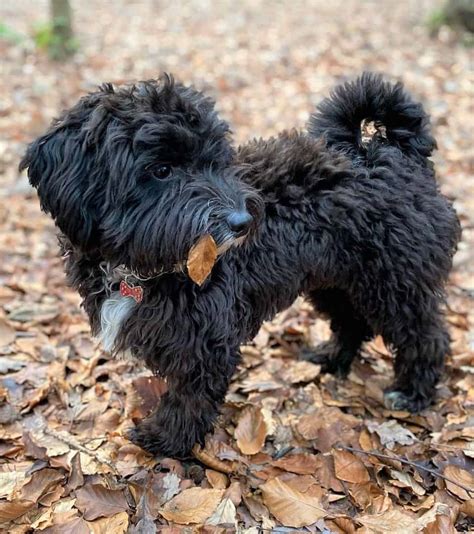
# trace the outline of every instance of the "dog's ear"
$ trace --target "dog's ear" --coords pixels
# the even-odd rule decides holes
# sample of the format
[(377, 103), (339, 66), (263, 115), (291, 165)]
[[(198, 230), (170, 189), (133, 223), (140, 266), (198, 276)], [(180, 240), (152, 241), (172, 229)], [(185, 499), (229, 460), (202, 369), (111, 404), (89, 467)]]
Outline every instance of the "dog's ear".
[[(83, 99), (60, 119), (55, 121), (46, 133), (30, 144), (20, 164), (20, 170), (28, 169), (28, 175), (31, 185), (37, 189), (42, 209), (51, 215), (62, 233), (68, 237), (72, 244), (86, 250), (92, 247), (97, 237), (96, 211), (97, 207), (97, 175), (100, 171), (100, 166), (94, 163), (97, 151), (90, 141), (91, 128), (85, 128), (85, 124), (90, 123), (92, 106), (88, 100)], [(98, 138), (96, 128), (94, 137)]]

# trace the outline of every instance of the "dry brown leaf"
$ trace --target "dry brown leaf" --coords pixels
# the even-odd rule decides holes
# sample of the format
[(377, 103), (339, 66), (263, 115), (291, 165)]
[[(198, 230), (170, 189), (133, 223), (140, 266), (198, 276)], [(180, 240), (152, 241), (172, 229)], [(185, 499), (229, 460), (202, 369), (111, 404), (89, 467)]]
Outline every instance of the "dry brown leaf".
[(201, 237), (194, 246), (190, 249), (187, 261), (187, 268), (189, 277), (198, 285), (202, 285), (209, 275), (217, 259), (217, 247), (215, 242), (211, 235), (208, 234)]
[(110, 517), (104, 517), (96, 520), (92, 522), (88, 522), (88, 525), (91, 531), (91, 534), (123, 534), (127, 532), (129, 520), (128, 514), (125, 512), (121, 512)]
[(321, 366), (307, 361), (290, 361), (287, 366), (281, 373), (281, 377), (285, 383), (294, 384), (302, 382), (304, 383), (312, 381), (320, 374)]
[[(448, 465), (444, 470), (443, 474), (453, 480), (457, 482), (465, 487), (469, 488), (474, 492), (474, 474), (455, 465)], [(466, 490), (451, 482), (446, 480), (445, 482), (448, 490), (456, 495), (463, 500), (469, 500), (471, 497)]]
[(237, 445), (242, 453), (252, 455), (256, 454), (262, 450), (267, 434), (267, 427), (261, 410), (257, 407), (248, 407), (241, 414), (236, 428), (234, 434), (234, 436), (237, 442)]
[(109, 517), (129, 509), (126, 499), (122, 490), (116, 490), (108, 489), (99, 484), (87, 484), (76, 491), (77, 500), (76, 501), (76, 506), (83, 514), (85, 520), (91, 521), (100, 517)]
[(224, 498), (218, 506), (215, 511), (212, 515), (206, 522), (207, 525), (213, 525), (215, 526), (220, 525), (231, 526), (236, 528), (236, 509), (235, 505), (230, 498)]
[(304, 453), (293, 454), (272, 462), (272, 465), (281, 469), (294, 473), (303, 475), (308, 474), (314, 474), (320, 465), (319, 459), (315, 455)]
[(227, 476), (223, 473), (216, 471), (212, 469), (206, 469), (205, 473), (208, 480), (211, 486), (216, 489), (226, 489), (229, 483)]
[(353, 520), (346, 517), (339, 517), (329, 521), (325, 521), (325, 526), (330, 530), (331, 534), (334, 532), (334, 534), (356, 534), (356, 528), (354, 524)]
[(319, 483), (326, 489), (330, 489), (337, 493), (340, 493), (344, 491), (344, 487), (341, 481), (336, 478), (334, 470), (334, 462), (332, 457), (328, 454), (324, 455), (318, 455), (318, 467), (314, 474)]
[(41, 531), (41, 534), (91, 534), (91, 530), (87, 521), (80, 517), (76, 517), (71, 520), (56, 523), (51, 527)]
[(224, 490), (214, 489), (205, 489), (195, 487), (183, 491), (178, 495), (166, 503), (159, 512), (166, 520), (175, 522), (179, 524), (202, 524), (212, 515), (218, 506), (224, 493)]
[(332, 430), (336, 436), (340, 439), (341, 435), (347, 435), (352, 431), (350, 430), (361, 422), (352, 415), (342, 412), (340, 409), (332, 407), (324, 407), (324, 408), (303, 416), (299, 418), (296, 428), (303, 438), (310, 440), (319, 439), (321, 431), (327, 431)]
[(15, 490), (19, 488), (25, 483), (26, 477), (25, 470), (26, 472), (29, 467), (28, 463), (22, 466), (5, 464), (6, 465), (1, 466), (0, 477), (0, 498), (9, 498)]
[(69, 476), (67, 486), (69, 490), (74, 490), (78, 488), (84, 484), (84, 476), (82, 470), (81, 461), (81, 457), (80, 453), (76, 453), (72, 459), (70, 463), (71, 467)]
[(51, 488), (65, 477), (58, 471), (59, 470), (46, 468), (39, 471), (34, 472), (31, 476), (30, 480), (23, 486), (19, 495), (19, 499), (29, 500), (35, 502)]
[(450, 534), (455, 531), (450, 529), (446, 530), (438, 530), (439, 525), (445, 527), (452, 524), (449, 512), (449, 508), (446, 504), (440, 503), (436, 503), (432, 508), (419, 517), (405, 512), (398, 508), (392, 508), (380, 514), (369, 515), (365, 514), (357, 518), (358, 522), (369, 528), (369, 532), (375, 534), (415, 534), (421, 532), (428, 534)]
[(16, 335), (15, 330), (4, 318), (0, 318), (0, 347), (7, 346), (15, 340)]
[(392, 508), (389, 510), (380, 514), (365, 514), (357, 517), (357, 521), (369, 529), (370, 534), (385, 534), (389, 533), (394, 534), (415, 534), (418, 529), (415, 522), (415, 518), (413, 515), (409, 515), (396, 508)]
[(389, 481), (394, 485), (400, 487), (411, 488), (416, 495), (421, 496), (425, 495), (426, 491), (411, 475), (402, 471), (391, 469), (390, 473), (394, 480)]
[(434, 520), (426, 524), (426, 525), (423, 529), (423, 534), (458, 534), (458, 533), (449, 514), (437, 514), (434, 519)]
[(396, 444), (407, 445), (411, 445), (416, 442), (416, 438), (410, 430), (401, 426), (396, 420), (390, 420), (380, 424), (376, 422), (368, 422), (367, 427), (370, 432), (375, 432), (379, 437), (382, 445), (386, 446), (389, 449), (393, 449)]
[(343, 481), (361, 484), (369, 481), (370, 477), (366, 468), (360, 459), (349, 451), (336, 449), (332, 452), (334, 460), (336, 477)]
[(225, 492), (224, 498), (230, 498), (236, 507), (239, 506), (242, 500), (242, 488), (241, 483), (237, 480), (233, 480), (230, 485)]
[(270, 518), (270, 514), (268, 509), (259, 498), (254, 495), (250, 494), (243, 497), (244, 502), (249, 511), (251, 516), (257, 521), (261, 522), (263, 527), (271, 530), (275, 526), (275, 522)]
[(469, 517), (474, 518), (474, 498), (468, 500), (464, 502), (460, 508), (460, 511), (464, 513)]
[(71, 447), (64, 442), (51, 435), (47, 434), (41, 430), (36, 430), (31, 432), (27, 433), (29, 442), (33, 449), (38, 454), (43, 454), (37, 449), (44, 450), (45, 457), (53, 457), (60, 456), (69, 452)]
[(293, 527), (300, 527), (310, 525), (319, 519), (324, 518), (327, 514), (318, 498), (311, 496), (292, 488), (278, 477), (270, 480), (260, 487), (263, 497), (264, 502), (270, 511), (283, 525)]
[(393, 506), (390, 498), (385, 496), (385, 491), (376, 484), (371, 482), (362, 484), (354, 484), (349, 488), (349, 492), (352, 498), (359, 508), (360, 508), (366, 512), (374, 514), (384, 512)]
[(164, 503), (168, 501), (180, 492), (180, 484), (181, 480), (179, 476), (175, 473), (169, 472), (164, 476), (163, 481), (163, 492), (161, 495), (161, 503)]
[(13, 520), (19, 517), (35, 506), (36, 506), (36, 503), (26, 500), (20, 500), (18, 499), (12, 502), (4, 501), (0, 501), (0, 522)]

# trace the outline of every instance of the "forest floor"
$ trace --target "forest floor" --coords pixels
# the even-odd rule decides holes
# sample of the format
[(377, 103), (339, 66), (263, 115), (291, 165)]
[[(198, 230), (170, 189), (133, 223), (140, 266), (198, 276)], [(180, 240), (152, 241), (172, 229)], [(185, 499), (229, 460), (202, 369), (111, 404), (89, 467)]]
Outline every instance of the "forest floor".
[[(448, 533), (474, 530), (474, 269), (473, 117), (470, 52), (450, 29), (430, 37), (426, 21), (438, 3), (426, 0), (242, 1), (208, 1), (74, 2), (79, 53), (66, 64), (52, 63), (31, 38), (36, 26), (47, 21), (47, 2), (18, 0), (0, 5), (2, 72), (0, 90), (0, 532), (80, 533), (227, 532), (265, 532), (404, 533)], [(369, 344), (346, 381), (321, 374), (318, 366), (296, 360), (300, 348), (327, 338), (329, 328), (301, 301), (262, 328), (252, 344), (243, 348), (243, 362), (233, 381), (219, 423), (199, 458), (184, 462), (168, 459), (158, 461), (126, 440), (126, 430), (147, 414), (162, 392), (163, 384), (136, 363), (109, 358), (92, 338), (77, 295), (66, 287), (53, 224), (39, 209), (35, 194), (17, 168), (26, 143), (42, 132), (54, 115), (103, 81), (117, 82), (155, 78), (164, 70), (214, 96), (222, 116), (232, 124), (237, 144), (253, 136), (268, 136), (290, 127), (303, 128), (314, 105), (338, 82), (368, 69), (384, 72), (392, 79), (401, 79), (429, 110), (439, 147), (435, 157), (441, 188), (454, 201), (464, 229), (449, 287), (448, 319), (453, 347), (435, 405), (418, 415), (385, 410), (381, 396), (392, 375), (392, 357), (379, 338)]]

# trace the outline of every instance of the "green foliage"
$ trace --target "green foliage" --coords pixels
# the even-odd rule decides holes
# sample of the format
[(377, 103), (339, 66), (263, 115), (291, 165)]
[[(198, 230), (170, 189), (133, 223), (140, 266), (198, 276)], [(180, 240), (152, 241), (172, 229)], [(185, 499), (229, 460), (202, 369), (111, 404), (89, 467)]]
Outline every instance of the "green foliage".
[(78, 49), (78, 41), (73, 37), (64, 40), (59, 30), (64, 26), (64, 22), (57, 17), (53, 23), (46, 23), (36, 26), (33, 37), (37, 48), (46, 51), (51, 58), (51, 59), (56, 60), (64, 59), (65, 56), (73, 55)]
[(0, 40), (7, 41), (14, 44), (19, 44), (24, 40), (24, 36), (14, 30), (2, 22), (0, 20)]
[(460, 42), (466, 46), (472, 46), (474, 42), (474, 2), (471, 0), (447, 0), (442, 8), (433, 11), (425, 22), (431, 35), (435, 37), (443, 26), (449, 26), (457, 35)]
[(440, 28), (448, 23), (447, 17), (444, 9), (437, 9), (432, 12), (428, 18), (426, 24), (429, 30), (430, 34), (436, 34), (440, 29)]

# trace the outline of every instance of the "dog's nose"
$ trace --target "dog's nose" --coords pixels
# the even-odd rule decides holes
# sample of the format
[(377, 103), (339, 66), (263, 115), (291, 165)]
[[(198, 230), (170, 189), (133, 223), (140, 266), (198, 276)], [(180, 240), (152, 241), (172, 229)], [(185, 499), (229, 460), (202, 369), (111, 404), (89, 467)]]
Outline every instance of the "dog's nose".
[(247, 233), (253, 220), (252, 215), (245, 210), (232, 212), (227, 219), (227, 223), (230, 228), (237, 236), (241, 236)]

